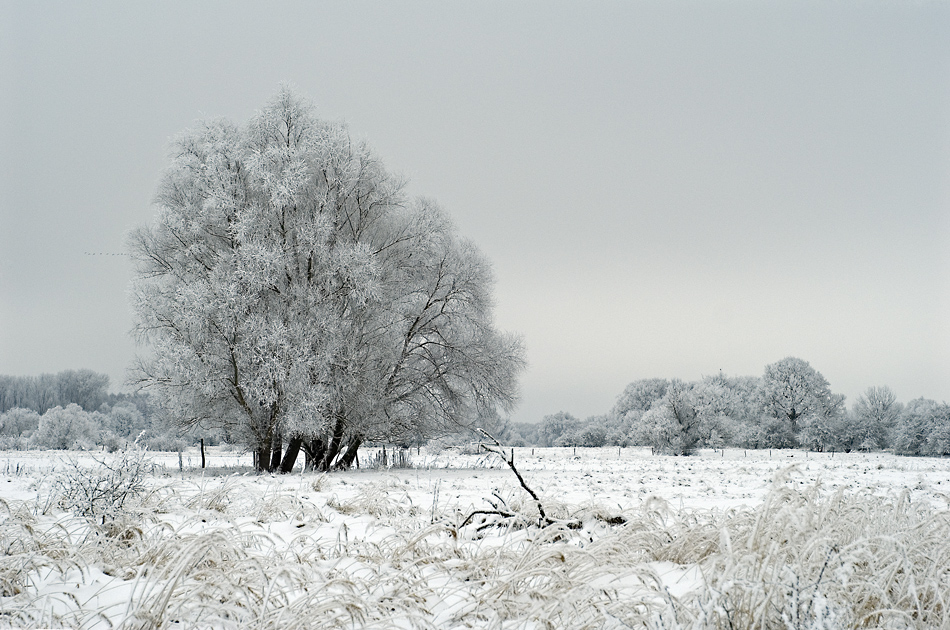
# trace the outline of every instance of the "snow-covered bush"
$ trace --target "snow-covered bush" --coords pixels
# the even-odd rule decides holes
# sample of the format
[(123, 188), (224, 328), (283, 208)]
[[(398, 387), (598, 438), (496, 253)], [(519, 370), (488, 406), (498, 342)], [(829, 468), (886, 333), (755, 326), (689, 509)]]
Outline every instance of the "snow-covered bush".
[(36, 412), (32, 410), (23, 408), (13, 408), (0, 415), (0, 435), (4, 436), (23, 437), (27, 438), (37, 429), (41, 416)]
[(87, 450), (95, 447), (99, 437), (99, 423), (97, 419), (101, 414), (95, 413), (91, 414), (85, 411), (77, 404), (69, 404), (66, 408), (56, 407), (50, 409), (41, 416), (38, 428), (32, 436), (31, 443), (35, 448), (60, 450), (73, 449), (82, 449)]
[(163, 434), (149, 436), (145, 441), (148, 449), (153, 451), (182, 452), (193, 442), (173, 433), (161, 433)]
[(39, 425), (40, 415), (31, 409), (19, 408), (13, 408), (0, 415), (0, 450), (23, 450), (29, 448), (31, 436)]
[(103, 525), (116, 520), (130, 504), (138, 500), (145, 490), (147, 478), (152, 469), (152, 464), (144, 449), (135, 444), (131, 448), (120, 451), (108, 458), (96, 459), (94, 465), (89, 466), (76, 460), (70, 460), (66, 469), (55, 477), (53, 485), (57, 505), (63, 509)]

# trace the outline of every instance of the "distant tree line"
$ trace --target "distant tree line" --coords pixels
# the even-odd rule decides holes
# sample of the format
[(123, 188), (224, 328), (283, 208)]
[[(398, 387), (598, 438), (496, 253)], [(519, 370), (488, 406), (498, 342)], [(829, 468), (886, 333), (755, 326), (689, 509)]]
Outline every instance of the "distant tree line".
[(876, 451), (888, 449), (904, 455), (950, 456), (950, 404), (919, 398), (903, 405), (888, 387), (870, 387), (848, 409), (843, 395), (833, 393), (826, 379), (805, 360), (790, 357), (766, 366), (762, 376), (727, 377), (719, 373), (694, 382), (656, 378), (639, 380), (628, 384), (609, 413), (581, 420), (563, 411), (545, 417), (539, 424), (515, 423), (508, 426), (506, 438), (513, 445), (559, 446), (648, 446), (663, 454), (689, 455), (699, 448), (803, 448), (814, 451)]
[[(146, 394), (108, 393), (109, 377), (86, 368), (36, 376), (0, 376), (0, 450), (50, 449), (91, 450), (95, 449), (116, 450), (136, 440), (154, 450), (180, 451), (194, 441), (181, 436), (159, 413), (159, 406)], [(205, 437), (207, 443), (212, 444), (222, 440), (223, 436), (210, 434)]]
[(0, 413), (16, 408), (29, 409), (41, 414), (57, 406), (64, 406), (74, 403), (85, 409), (96, 409), (108, 400), (109, 376), (86, 369), (60, 371), (55, 374), (42, 374), (38, 376), (12, 376), (0, 375)]
[[(901, 455), (950, 456), (950, 404), (922, 398), (902, 404), (888, 387), (869, 387), (848, 409), (843, 395), (833, 393), (826, 379), (805, 361), (791, 356), (766, 367), (761, 377), (713, 375), (694, 382), (657, 378), (634, 381), (625, 388), (610, 412), (583, 420), (563, 411), (544, 417), (540, 423), (511, 423), (492, 426), (494, 433), (513, 446), (567, 447), (648, 446), (663, 454), (689, 455), (700, 448), (796, 448), (837, 452), (890, 450)], [(181, 451), (200, 436), (183, 434), (166, 415), (165, 407), (147, 393), (108, 393), (109, 377), (89, 370), (69, 370), (55, 374), (0, 377), (0, 450), (29, 449), (118, 449), (136, 440), (154, 450)], [(208, 445), (241, 440), (220, 430), (205, 430), (201, 436)], [(421, 431), (396, 443), (419, 445), (427, 440)]]

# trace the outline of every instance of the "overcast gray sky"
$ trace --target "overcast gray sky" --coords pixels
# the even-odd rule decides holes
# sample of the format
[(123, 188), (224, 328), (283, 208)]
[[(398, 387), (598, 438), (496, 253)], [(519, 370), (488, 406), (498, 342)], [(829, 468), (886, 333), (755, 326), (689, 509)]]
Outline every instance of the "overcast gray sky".
[(495, 263), (498, 325), (525, 335), (529, 363), (515, 420), (532, 421), (562, 409), (581, 417), (606, 412), (627, 383), (638, 378), (761, 374), (765, 365), (791, 355), (806, 359), (851, 401), (871, 385), (889, 385), (903, 401), (920, 396), (950, 401), (950, 2), (371, 2), (0, 2), (0, 374), (35, 374), (84, 367), (107, 373), (117, 385), (135, 352), (125, 294), (130, 272), (128, 258), (90, 253), (122, 253), (126, 231), (153, 216), (151, 202), (172, 136), (203, 118), (224, 116), (242, 123), (287, 81), (315, 103), (321, 117), (347, 121), (353, 134), (369, 140), (390, 168), (411, 178), (410, 191), (436, 198)]

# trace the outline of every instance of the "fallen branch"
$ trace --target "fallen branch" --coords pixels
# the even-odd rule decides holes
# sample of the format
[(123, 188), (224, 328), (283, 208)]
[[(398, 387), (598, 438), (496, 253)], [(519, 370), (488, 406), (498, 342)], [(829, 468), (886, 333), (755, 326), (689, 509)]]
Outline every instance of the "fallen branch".
[[(560, 524), (570, 529), (574, 530), (582, 528), (582, 522), (576, 519), (572, 520), (554, 519), (548, 516), (538, 495), (526, 482), (514, 464), (514, 450), (510, 450), (510, 455), (506, 455), (503, 447), (497, 439), (483, 429), (479, 428), (475, 430), (494, 444), (488, 444), (482, 443), (480, 446), (489, 452), (500, 456), (515, 475), (523, 489), (531, 496), (535, 503), (539, 513), (538, 526), (543, 527), (556, 524)], [(493, 493), (503, 505), (504, 509), (489, 500), (494, 510), (475, 510), (463, 521), (461, 526), (467, 525), (476, 515), (496, 515), (505, 518), (513, 518), (517, 515), (506, 505), (504, 501), (497, 493)], [(622, 525), (627, 523), (627, 519), (620, 515), (607, 517), (597, 515), (594, 517), (610, 525)]]
[(517, 469), (514, 463), (514, 453), (512, 449), (510, 458), (506, 458), (503, 447), (495, 437), (478, 427), (477, 431), (494, 443), (494, 446), (483, 444), (482, 446), (487, 450), (500, 456), (514, 473), (523, 489), (534, 499), (540, 516), (539, 521), (539, 525), (544, 526), (553, 524), (555, 521), (547, 516), (542, 503), (537, 494), (529, 487), (520, 473)]
[(507, 512), (499, 510), (475, 510), (469, 514), (463, 522), (458, 527), (464, 527), (470, 523), (476, 515), (496, 515), (505, 518), (513, 518), (517, 515), (512, 512)]

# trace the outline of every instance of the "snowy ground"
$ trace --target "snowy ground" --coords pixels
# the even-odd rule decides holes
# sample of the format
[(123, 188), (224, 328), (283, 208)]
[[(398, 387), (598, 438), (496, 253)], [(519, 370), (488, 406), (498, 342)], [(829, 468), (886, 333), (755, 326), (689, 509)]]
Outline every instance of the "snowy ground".
[[(498, 455), (411, 452), (412, 468), (278, 476), (252, 474), (249, 455), (209, 448), (205, 471), (196, 452), (151, 454), (147, 491), (106, 526), (58, 509), (54, 482), (69, 470), (68, 453), (0, 452), (0, 541), (4, 553), (0, 570), (0, 626), (29, 627), (432, 627), (436, 628), (671, 627), (821, 627), (942, 627), (950, 619), (943, 593), (950, 593), (950, 459), (900, 458), (887, 454), (820, 454), (797, 451), (704, 451), (693, 458), (654, 456), (646, 449), (515, 449), (515, 464), (559, 525), (537, 527), (537, 508)], [(516, 517), (479, 516), (464, 523), (472, 511), (499, 509)], [(104, 454), (80, 454), (79, 461), (93, 468)], [(375, 455), (371, 449), (360, 452), (364, 463)]]

